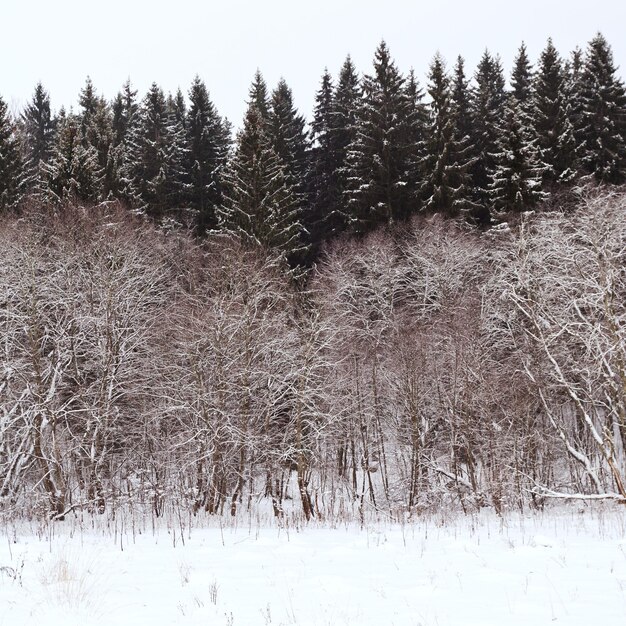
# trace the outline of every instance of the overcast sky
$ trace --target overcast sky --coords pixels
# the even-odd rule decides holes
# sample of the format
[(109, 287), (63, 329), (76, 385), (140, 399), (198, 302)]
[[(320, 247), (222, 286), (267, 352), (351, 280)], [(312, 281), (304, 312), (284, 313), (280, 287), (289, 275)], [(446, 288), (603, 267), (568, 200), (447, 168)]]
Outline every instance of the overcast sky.
[(375, 47), (383, 37), (403, 72), (413, 67), (423, 85), (431, 56), (439, 49), (451, 66), (458, 53), (464, 56), (471, 73), (485, 48), (501, 55), (508, 76), (513, 58), (521, 40), (525, 41), (534, 61), (550, 35), (560, 52), (565, 55), (578, 44), (582, 47), (600, 30), (613, 47), (616, 64), (626, 69), (626, 0), (529, 0), (514, 2), (503, 0), (319, 0), (308, 2), (293, 0), (116, 0), (2, 0), (0, 93), (14, 109), (26, 103), (39, 79), (51, 94), (53, 109), (74, 104), (88, 74), (99, 92), (111, 99), (128, 76), (142, 95), (154, 80), (166, 91), (187, 90), (196, 73), (205, 81), (220, 112), (238, 126), (243, 115), (248, 87), (258, 66), (271, 88), (282, 75), (293, 89), (297, 107), (309, 118), (323, 68), (327, 67), (334, 76), (349, 52), (361, 72), (369, 71)]

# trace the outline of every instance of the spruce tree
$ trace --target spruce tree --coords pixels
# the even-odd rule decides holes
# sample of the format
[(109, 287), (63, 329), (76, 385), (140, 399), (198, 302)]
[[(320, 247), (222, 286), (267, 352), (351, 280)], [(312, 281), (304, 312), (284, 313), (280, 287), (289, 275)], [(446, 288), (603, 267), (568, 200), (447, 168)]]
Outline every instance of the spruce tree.
[(512, 94), (520, 105), (522, 111), (529, 111), (532, 103), (533, 83), (532, 66), (528, 57), (525, 43), (523, 41), (514, 60), (514, 67), (511, 79)]
[(98, 161), (98, 154), (95, 148), (86, 142), (81, 129), (81, 118), (71, 113), (67, 115), (62, 110), (57, 125), (57, 131), (55, 143), (49, 162), (43, 166), (44, 186), (42, 193), (44, 201), (54, 204), (70, 201), (96, 202), (100, 194), (102, 178), (102, 173)]
[(510, 211), (519, 212), (530, 209), (538, 202), (545, 199), (547, 195), (541, 189), (543, 166), (538, 157), (534, 139), (530, 130), (525, 123), (524, 115), (521, 104), (513, 97), (505, 107), (504, 116), (499, 126), (500, 134), (494, 156), (494, 167), (490, 189), (494, 213), (502, 213)]
[(605, 38), (600, 33), (589, 43), (582, 77), (582, 113), (581, 134), (583, 141), (581, 148), (581, 162), (586, 171), (598, 181), (618, 184), (626, 181), (626, 95), (623, 82), (617, 77), (611, 49)]
[(223, 171), (228, 155), (230, 143), (230, 127), (219, 115), (210, 98), (205, 84), (196, 75), (189, 92), (190, 105), (187, 117), (186, 135), (187, 155), (187, 170), (189, 177), (189, 190), (188, 194), (190, 206), (198, 213), (198, 226), (201, 232), (213, 229), (217, 226), (216, 208), (222, 204), (222, 186)]
[(426, 144), (428, 131), (430, 124), (429, 114), (423, 102), (424, 94), (419, 85), (413, 69), (410, 69), (405, 86), (405, 93), (409, 103), (408, 115), (406, 122), (406, 144), (408, 153), (407, 166), (407, 181), (405, 189), (412, 203), (411, 212), (423, 208), (424, 179), (429, 174), (426, 159), (427, 149)]
[(412, 103), (407, 95), (404, 79), (392, 59), (386, 44), (382, 42), (376, 51), (374, 59), (374, 73), (363, 78), (363, 100), (359, 110), (354, 140), (349, 150), (347, 163), (348, 171), (348, 187), (345, 196), (351, 216), (353, 229), (358, 233), (364, 233), (378, 224), (408, 217), (416, 203), (409, 190), (412, 165), (415, 160), (414, 149), (409, 130)]
[(234, 153), (226, 169), (224, 199), (222, 206), (217, 210), (220, 229), (224, 232), (236, 234), (246, 241), (280, 252), (294, 267), (302, 256), (300, 206), (297, 195), (289, 183), (289, 175), (283, 162), (276, 153), (267, 132), (267, 121), (257, 107), (257, 99), (252, 99), (249, 103), (242, 130), (238, 133)]
[(545, 164), (543, 180), (551, 187), (556, 183), (566, 183), (572, 180), (576, 170), (575, 159), (576, 146), (573, 128), (568, 115), (566, 95), (566, 76), (561, 59), (550, 38), (540, 56), (538, 70), (535, 83), (534, 110), (534, 127), (540, 159)]
[(455, 158), (457, 152), (455, 131), (454, 108), (451, 95), (450, 80), (445, 67), (445, 63), (441, 55), (437, 53), (430, 65), (427, 91), (430, 99), (429, 110), (429, 122), (426, 135), (426, 151), (424, 161), (424, 178), (422, 189), (425, 210), (432, 212), (441, 212), (449, 216), (457, 215), (459, 202), (458, 193), (460, 171)]
[(49, 95), (39, 82), (36, 86), (32, 99), (25, 108), (21, 116), (24, 136), (25, 160), (25, 186), (28, 191), (35, 192), (41, 187), (41, 166), (49, 161), (54, 143), (55, 125), (52, 115)]
[(339, 161), (334, 141), (333, 126), (334, 89), (330, 73), (325, 69), (315, 100), (315, 107), (311, 126), (312, 136), (312, 143), (308, 184), (310, 203), (308, 211), (308, 227), (311, 259), (316, 258), (322, 242), (334, 234), (335, 218), (339, 213), (341, 198), (338, 177), (341, 165)]
[(343, 232), (351, 222), (349, 212), (346, 205), (346, 201), (350, 171), (347, 165), (347, 160), (349, 148), (356, 141), (357, 123), (357, 112), (361, 106), (362, 95), (359, 78), (350, 56), (348, 55), (340, 70), (332, 102), (332, 111), (329, 142), (332, 146), (336, 161), (337, 201), (335, 209), (327, 218), (328, 231), (331, 236)]
[(505, 82), (500, 59), (492, 57), (489, 52), (485, 51), (479, 63), (475, 76), (476, 86), (473, 91), (472, 104), (473, 128), (474, 133), (473, 140), (476, 152), (476, 160), (472, 168), (472, 181), (475, 192), (475, 200), (482, 208), (474, 214), (474, 218), (480, 223), (489, 223), (489, 216), (491, 175), (495, 169), (495, 155), (498, 150), (499, 128), (503, 115), (506, 98), (505, 91)]
[(471, 172), (477, 160), (476, 151), (473, 139), (475, 132), (473, 123), (471, 95), (465, 73), (465, 63), (463, 57), (458, 56), (454, 67), (451, 91), (451, 99), (454, 109), (454, 128), (457, 171), (458, 175), (458, 185), (456, 195), (457, 213), (470, 217), (474, 217), (480, 214), (481, 207), (475, 200), (475, 193), (473, 187)]
[(137, 114), (137, 124), (133, 126), (129, 139), (129, 149), (126, 157), (129, 168), (129, 187), (127, 191), (138, 208), (157, 218), (164, 216), (173, 203), (172, 195), (176, 196), (179, 188), (175, 179), (176, 172), (172, 172), (170, 159), (171, 153), (169, 122), (169, 113), (166, 99), (160, 87), (154, 82), (143, 100)]
[(18, 138), (17, 138), (15, 125), (9, 113), (5, 101), (0, 97), (0, 211), (15, 208), (21, 199), (23, 191), (24, 173), (23, 165)]
[(310, 246), (311, 231), (315, 226), (315, 216), (309, 212), (309, 200), (307, 190), (307, 183), (310, 149), (307, 132), (305, 130), (305, 118), (300, 115), (295, 107), (291, 90), (282, 78), (271, 95), (267, 129), (268, 136), (273, 150), (283, 165), (287, 185), (295, 195), (301, 224), (302, 250), (305, 255), (299, 260), (298, 264), (305, 264), (310, 260), (306, 254)]

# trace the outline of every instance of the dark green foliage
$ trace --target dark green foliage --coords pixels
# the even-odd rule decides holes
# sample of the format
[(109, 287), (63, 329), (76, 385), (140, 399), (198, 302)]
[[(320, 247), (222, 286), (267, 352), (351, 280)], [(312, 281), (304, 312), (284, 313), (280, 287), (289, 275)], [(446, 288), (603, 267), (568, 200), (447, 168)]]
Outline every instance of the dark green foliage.
[(153, 217), (163, 217), (167, 212), (179, 200), (181, 187), (179, 163), (181, 147), (179, 131), (171, 128), (171, 119), (165, 96), (157, 84), (153, 83), (139, 110), (137, 124), (133, 129), (129, 138), (128, 157), (130, 168), (130, 192), (135, 204)]
[(583, 168), (598, 181), (619, 184), (626, 180), (626, 95), (623, 82), (617, 77), (611, 49), (604, 37), (599, 33), (589, 44), (581, 81), (582, 118), (580, 122), (580, 133), (582, 141), (580, 148), (580, 156)]
[(526, 127), (521, 104), (513, 97), (505, 107), (504, 118), (499, 127), (500, 135), (494, 155), (494, 168), (490, 190), (494, 212), (499, 213), (511, 211), (519, 212), (530, 209), (538, 202), (545, 199), (548, 195), (541, 191), (542, 174), (544, 167), (538, 157), (534, 139), (530, 130)]
[(43, 168), (44, 182), (43, 197), (48, 202), (54, 204), (72, 201), (91, 202), (96, 202), (100, 195), (102, 179), (102, 173), (99, 166), (97, 150), (86, 142), (82, 131), (80, 118), (72, 114), (66, 115), (62, 113), (59, 117), (57, 128), (57, 136), (50, 160)]
[(536, 136), (539, 157), (545, 165), (543, 179), (549, 185), (556, 183), (566, 183), (572, 180), (576, 172), (575, 154), (576, 146), (573, 128), (568, 115), (566, 96), (566, 76), (561, 59), (551, 40), (548, 40), (547, 46), (541, 53), (536, 80), (534, 115), (534, 131)]
[(24, 170), (15, 125), (9, 114), (7, 105), (0, 96), (0, 211), (15, 208), (22, 197), (22, 193)]
[(316, 95), (316, 102), (311, 126), (313, 143), (311, 153), (308, 181), (310, 203), (307, 214), (307, 226), (311, 258), (317, 257), (321, 243), (332, 235), (333, 219), (340, 211), (341, 199), (338, 177), (341, 166), (334, 140), (334, 120), (333, 116), (334, 100), (332, 79), (327, 69), (323, 74), (320, 87)]
[(528, 111), (532, 105), (533, 85), (532, 67), (528, 57), (526, 46), (522, 42), (514, 61), (514, 67), (511, 77), (512, 94), (520, 105), (523, 111)]
[(475, 76), (476, 86), (473, 91), (472, 106), (473, 128), (473, 140), (475, 148), (476, 160), (472, 168), (472, 181), (476, 202), (482, 207), (473, 217), (480, 223), (489, 223), (489, 216), (491, 175), (495, 168), (495, 155), (498, 150), (499, 128), (499, 123), (503, 118), (506, 96), (504, 88), (505, 84), (501, 63), (498, 57), (493, 58), (489, 52), (485, 51), (478, 66)]
[(198, 225), (201, 233), (217, 227), (216, 208), (222, 204), (222, 176), (230, 145), (230, 127), (218, 114), (204, 83), (196, 76), (191, 86), (189, 93), (190, 105), (186, 120), (187, 162), (186, 170), (189, 177), (188, 197), (190, 206), (198, 212)]
[(445, 67), (445, 63), (441, 55), (437, 54), (431, 63), (428, 79), (429, 110), (430, 114), (426, 135), (426, 150), (423, 162), (424, 179), (422, 189), (425, 210), (432, 212), (441, 212), (449, 216), (456, 216), (464, 207), (464, 196), (467, 192), (467, 167), (463, 157), (464, 147), (462, 143), (463, 137), (457, 136), (455, 106), (453, 101), (450, 80)]
[(373, 74), (363, 76), (363, 100), (359, 109), (354, 140), (350, 147), (347, 160), (348, 174), (348, 188), (345, 195), (354, 231), (358, 233), (366, 232), (378, 224), (408, 218), (416, 204), (410, 189), (416, 147), (411, 133), (410, 122), (414, 105), (407, 94), (405, 80), (392, 60), (387, 45), (383, 41), (376, 50)]
[(284, 163), (275, 151), (267, 131), (267, 121), (257, 107), (255, 98), (250, 101), (242, 129), (238, 134), (234, 153), (225, 174), (225, 188), (223, 205), (218, 209), (219, 226), (223, 231), (233, 233), (254, 244), (277, 250), (295, 267), (302, 253), (300, 214), (300, 203), (296, 192), (289, 184), (290, 176)]
[(48, 162), (53, 148), (55, 131), (55, 125), (52, 115), (49, 95), (40, 83), (38, 83), (32, 98), (21, 115), (24, 141), (25, 159), (25, 172), (26, 176), (25, 185), (27, 191), (36, 192), (41, 188), (41, 171), (42, 165)]

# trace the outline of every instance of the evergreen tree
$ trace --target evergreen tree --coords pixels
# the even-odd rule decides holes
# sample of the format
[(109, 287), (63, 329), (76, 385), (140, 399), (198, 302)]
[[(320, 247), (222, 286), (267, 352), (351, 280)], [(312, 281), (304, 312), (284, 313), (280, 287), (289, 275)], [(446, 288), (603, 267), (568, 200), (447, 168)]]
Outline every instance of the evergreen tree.
[(589, 44), (582, 76), (582, 116), (581, 133), (583, 141), (581, 148), (581, 161), (584, 168), (598, 181), (618, 184), (624, 182), (626, 175), (626, 96), (623, 82), (617, 77), (611, 49), (605, 38), (599, 33)]
[(329, 72), (325, 70), (315, 100), (315, 107), (311, 126), (312, 134), (311, 164), (309, 174), (310, 207), (308, 213), (308, 226), (311, 258), (316, 258), (322, 242), (333, 234), (335, 218), (340, 212), (341, 193), (339, 187), (338, 175), (342, 164), (339, 162), (333, 134), (333, 122), (334, 94), (332, 78)]
[(350, 172), (347, 166), (347, 159), (349, 148), (356, 141), (357, 123), (357, 112), (361, 106), (361, 91), (359, 79), (354, 65), (349, 55), (340, 69), (337, 85), (333, 94), (329, 144), (333, 146), (333, 153), (336, 161), (337, 201), (335, 208), (326, 218), (327, 232), (332, 236), (340, 233), (351, 223), (345, 200), (348, 188), (348, 179)]
[(458, 56), (453, 71), (453, 78), (451, 90), (451, 99), (454, 109), (454, 130), (456, 145), (456, 152), (455, 157), (457, 166), (458, 182), (456, 197), (457, 212), (467, 216), (475, 216), (480, 214), (482, 208), (475, 200), (476, 195), (472, 186), (472, 178), (471, 173), (477, 159), (475, 147), (473, 140), (475, 133), (473, 122), (471, 95), (465, 73), (465, 63), (463, 57)]
[(541, 191), (541, 184), (543, 167), (538, 158), (534, 140), (530, 131), (526, 125), (521, 105), (514, 97), (506, 104), (503, 121), (499, 126), (500, 134), (497, 144), (497, 150), (494, 154), (494, 169), (490, 190), (494, 210), (498, 213), (509, 211), (519, 212), (530, 209), (538, 202), (546, 198), (547, 194)]
[(523, 112), (530, 111), (532, 101), (533, 85), (532, 67), (528, 57), (525, 43), (523, 41), (514, 60), (514, 67), (511, 80), (512, 94), (520, 105)]
[(289, 184), (285, 165), (274, 150), (267, 132), (267, 123), (257, 105), (256, 99), (251, 99), (242, 130), (238, 133), (234, 155), (226, 168), (224, 202), (218, 211), (219, 224), (222, 231), (235, 234), (252, 243), (281, 252), (286, 259), (295, 265), (294, 260), (301, 256), (301, 225), (299, 219), (300, 208), (297, 196)]
[(562, 61), (550, 38), (545, 49), (541, 52), (536, 80), (534, 103), (534, 131), (536, 135), (540, 159), (546, 166), (544, 170), (544, 181), (549, 184), (570, 182), (575, 174), (575, 152), (576, 146), (573, 128), (568, 115), (566, 96), (566, 76)]
[(187, 117), (186, 103), (183, 95), (179, 88), (175, 97), (168, 95), (167, 112), (167, 142), (165, 146), (168, 166), (168, 200), (170, 208), (174, 207), (180, 209), (186, 206), (190, 189), (190, 178), (188, 168), (189, 163), (186, 131)]
[(450, 81), (442, 56), (438, 52), (430, 65), (427, 91), (430, 98), (429, 109), (430, 113), (426, 139), (426, 154), (424, 160), (424, 179), (422, 187), (422, 194), (425, 202), (424, 209), (433, 212), (442, 212), (449, 216), (457, 215), (462, 199), (458, 197), (461, 172), (456, 159), (458, 149), (455, 131), (454, 106), (452, 99)]
[(480, 223), (487, 223), (490, 218), (489, 213), (491, 176), (495, 169), (495, 154), (498, 150), (499, 129), (503, 114), (506, 97), (504, 88), (505, 82), (500, 59), (492, 57), (486, 50), (479, 63), (475, 76), (476, 86), (473, 92), (472, 105), (473, 127), (474, 135), (472, 139), (475, 145), (476, 159), (472, 168), (472, 181), (475, 193), (475, 200), (482, 208), (474, 214), (474, 218)]
[(5, 101), (0, 97), (0, 212), (17, 206), (22, 196), (24, 170), (19, 143), (16, 133), (15, 125), (9, 113)]
[(261, 74), (257, 70), (249, 92), (249, 101), (243, 127), (237, 136), (235, 151), (225, 171), (223, 202), (218, 211), (218, 224), (223, 231), (234, 233), (255, 244), (280, 251), (294, 268), (301, 260), (303, 255), (301, 215), (301, 201), (292, 185), (293, 177), (284, 160), (277, 154), (270, 136), (270, 107), (266, 85)]
[(119, 146), (126, 140), (128, 132), (136, 120), (137, 113), (139, 108), (137, 101), (137, 91), (133, 89), (129, 79), (122, 86), (122, 91), (117, 94), (112, 106), (112, 124), (114, 135), (114, 142), (115, 146)]
[(405, 80), (392, 60), (386, 44), (382, 42), (376, 51), (374, 61), (374, 73), (363, 78), (363, 99), (358, 115), (356, 134), (348, 154), (348, 186), (346, 198), (351, 215), (354, 230), (359, 233), (366, 232), (377, 224), (407, 218), (416, 204), (409, 189), (412, 167), (415, 160), (415, 147), (411, 140), (409, 124), (412, 105), (405, 88)]
[(196, 76), (191, 86), (189, 94), (190, 105), (187, 120), (186, 134), (187, 140), (187, 170), (189, 177), (189, 205), (198, 212), (198, 225), (201, 232), (215, 228), (217, 224), (216, 208), (222, 204), (222, 182), (223, 172), (230, 146), (230, 127), (218, 114), (204, 83)]
[(32, 98), (24, 110), (21, 117), (24, 133), (26, 188), (33, 192), (41, 186), (41, 170), (42, 164), (47, 163), (50, 158), (54, 143), (55, 127), (51, 112), (51, 108), (49, 95), (40, 83), (38, 83)]
[[(299, 114), (294, 106), (292, 93), (285, 80), (281, 79), (272, 93), (267, 128), (268, 137), (273, 150), (284, 166), (284, 171), (287, 185), (295, 195), (299, 208), (302, 242), (302, 253), (306, 254), (310, 245), (310, 232), (315, 226), (315, 217), (308, 211), (309, 205), (307, 186), (308, 165), (310, 154), (310, 148), (307, 134), (305, 130), (305, 118)], [(309, 259), (303, 256), (298, 264), (306, 264)]]
[(422, 204), (424, 189), (424, 179), (429, 175), (426, 159), (426, 139), (431, 120), (427, 109), (423, 103), (424, 94), (419, 85), (413, 69), (411, 69), (406, 82), (405, 92), (409, 102), (409, 111), (406, 123), (407, 132), (408, 165), (406, 190), (412, 201), (412, 210), (422, 209)]
[(86, 202), (94, 202), (98, 200), (101, 186), (101, 170), (98, 163), (98, 154), (95, 148), (86, 142), (82, 133), (80, 118), (72, 114), (67, 115), (62, 111), (58, 120), (56, 140), (49, 163), (44, 165), (43, 170), (45, 180), (42, 192), (44, 200), (51, 203), (57, 203), (76, 200)]
[(162, 217), (178, 198), (179, 184), (176, 171), (171, 162), (172, 150), (167, 102), (162, 90), (157, 84), (153, 83), (141, 104), (137, 117), (137, 123), (132, 129), (129, 139), (129, 149), (126, 157), (129, 165), (130, 183), (128, 191), (135, 204), (150, 215), (157, 218)]
[(257, 68), (253, 81), (249, 90), (249, 103), (253, 103), (261, 116), (262, 120), (267, 121), (269, 117), (270, 106), (267, 85), (260, 71)]

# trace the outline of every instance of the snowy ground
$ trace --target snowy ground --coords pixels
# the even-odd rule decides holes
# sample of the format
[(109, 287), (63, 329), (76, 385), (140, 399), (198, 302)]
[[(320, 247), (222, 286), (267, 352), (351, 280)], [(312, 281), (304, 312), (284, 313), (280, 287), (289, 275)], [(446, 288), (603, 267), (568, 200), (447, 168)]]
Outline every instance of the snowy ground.
[(209, 626), (320, 625), (391, 626), (539, 625), (548, 624), (621, 626), (626, 623), (626, 514), (618, 510), (588, 510), (583, 515), (577, 506), (542, 515), (497, 517), (488, 512), (479, 516), (425, 521), (404, 525), (372, 524), (365, 528), (346, 524), (333, 528), (312, 525), (304, 529), (278, 528), (264, 522), (225, 528), (211, 527), (186, 529), (147, 526), (139, 534), (137, 524), (116, 522), (89, 528), (70, 521), (39, 529), (25, 525), (7, 526), (0, 531), (0, 625), (86, 626), (197, 625)]

